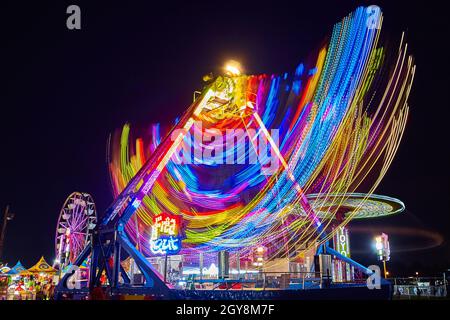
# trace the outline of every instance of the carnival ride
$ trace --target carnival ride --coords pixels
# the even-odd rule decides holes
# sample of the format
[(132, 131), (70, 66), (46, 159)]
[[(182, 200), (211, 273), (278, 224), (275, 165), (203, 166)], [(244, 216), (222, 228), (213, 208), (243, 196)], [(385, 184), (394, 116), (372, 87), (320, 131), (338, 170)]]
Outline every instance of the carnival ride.
[[(400, 200), (390, 197), (373, 194), (369, 195), (362, 193), (353, 193), (349, 194), (332, 194), (328, 195), (316, 194), (309, 194), (307, 197), (317, 215), (321, 218), (327, 217), (331, 219), (341, 220), (350, 215), (352, 220), (375, 218), (378, 218), (393, 215), (403, 212), (405, 209), (405, 205)], [(335, 202), (339, 202), (339, 206), (335, 207)]]
[[(294, 72), (277, 75), (244, 75), (236, 65), (227, 68), (225, 74), (207, 80), (202, 92), (170, 129), (155, 125), (134, 143), (130, 145), (130, 126), (126, 125), (111, 141), (110, 170), (115, 199), (102, 218), (93, 235), (93, 241), (79, 254), (73, 264), (80, 265), (90, 254), (91, 258), (90, 287), (98, 286), (101, 275), (106, 274), (109, 286), (115, 290), (130, 288), (130, 280), (120, 261), (131, 256), (145, 277), (143, 291), (167, 297), (171, 287), (147, 259), (153, 255), (149, 242), (155, 217), (163, 213), (183, 217), (181, 255), (194, 252), (211, 253), (222, 251), (248, 253), (253, 247), (269, 247), (273, 256), (295, 258), (300, 246), (304, 250), (317, 247), (317, 254), (327, 252), (370, 275), (370, 270), (331, 248), (328, 244), (333, 235), (332, 225), (344, 226), (352, 219), (374, 216), (374, 209), (380, 208), (387, 214), (401, 211), (404, 205), (393, 199), (372, 195), (393, 160), (404, 131), (409, 109), (407, 102), (416, 68), (403, 37), (396, 49), (379, 46), (382, 15), (378, 6), (366, 8), (361, 7), (335, 25), (329, 43), (319, 50), (314, 65), (300, 64)], [(68, 276), (64, 276), (57, 290), (64, 291)]]
[(92, 231), (95, 227), (97, 223), (97, 216), (95, 204), (91, 195), (87, 193), (74, 192), (68, 196), (61, 209), (56, 227), (55, 244), (55, 257), (54, 267), (56, 267), (61, 271), (75, 261), (84, 248), (90, 244), (92, 240)]

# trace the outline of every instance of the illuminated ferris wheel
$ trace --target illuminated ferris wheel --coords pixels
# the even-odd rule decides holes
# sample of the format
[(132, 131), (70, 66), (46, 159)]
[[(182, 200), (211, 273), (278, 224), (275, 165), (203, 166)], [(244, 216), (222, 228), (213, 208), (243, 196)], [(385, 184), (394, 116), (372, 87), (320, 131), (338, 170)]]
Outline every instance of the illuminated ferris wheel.
[(62, 270), (71, 263), (74, 263), (76, 259), (81, 252), (92, 240), (92, 231), (95, 227), (97, 223), (97, 218), (95, 204), (91, 195), (87, 193), (73, 192), (66, 200), (61, 210), (56, 228), (55, 245), (55, 255), (56, 257), (54, 265), (58, 267)]

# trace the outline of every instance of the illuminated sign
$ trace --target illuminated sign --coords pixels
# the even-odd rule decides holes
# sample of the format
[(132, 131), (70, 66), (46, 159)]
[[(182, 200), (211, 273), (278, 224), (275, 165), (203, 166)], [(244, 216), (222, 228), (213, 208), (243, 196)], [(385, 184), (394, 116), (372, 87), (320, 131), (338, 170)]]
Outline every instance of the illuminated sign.
[(381, 236), (377, 236), (375, 239), (375, 245), (378, 257), (380, 261), (389, 261), (390, 259), (390, 248), (388, 239), (388, 235), (382, 232)]
[(165, 213), (162, 213), (154, 217), (153, 224), (151, 229), (150, 248), (152, 253), (156, 255), (157, 254), (163, 255), (170, 254), (175, 254), (179, 252), (181, 248), (181, 239), (180, 234), (181, 220), (181, 216), (173, 215)]
[(350, 247), (349, 240), (348, 229), (344, 227), (338, 227), (336, 230), (334, 237), (334, 246), (335, 250), (339, 252), (341, 254), (346, 257), (350, 257)]

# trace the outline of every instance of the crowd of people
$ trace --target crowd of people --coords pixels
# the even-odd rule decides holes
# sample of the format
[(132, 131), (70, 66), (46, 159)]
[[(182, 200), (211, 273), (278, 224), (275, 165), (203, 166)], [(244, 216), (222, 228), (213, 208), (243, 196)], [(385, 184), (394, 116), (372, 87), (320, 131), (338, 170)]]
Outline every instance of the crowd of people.
[(54, 298), (55, 284), (53, 283), (42, 283), (37, 282), (35, 288), (35, 299), (38, 300), (53, 300)]
[(0, 300), (54, 300), (55, 284), (51, 279), (31, 275), (33, 276), (19, 277), (2, 277), (2, 284), (0, 290)]

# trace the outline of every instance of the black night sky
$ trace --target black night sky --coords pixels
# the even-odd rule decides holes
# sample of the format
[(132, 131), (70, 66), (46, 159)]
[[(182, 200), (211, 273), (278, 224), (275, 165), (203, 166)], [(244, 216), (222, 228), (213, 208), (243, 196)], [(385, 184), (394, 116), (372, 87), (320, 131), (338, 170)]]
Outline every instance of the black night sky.
[[(450, 212), (449, 105), (448, 14), (440, 4), (426, 1), (424, 6), (398, 1), (368, 3), (343, 1), (243, 1), (234, 3), (230, 1), (165, 1), (157, 5), (150, 1), (41, 1), (1, 1), (1, 68), (0, 121), (0, 208), (2, 212), (8, 203), (17, 216), (8, 225), (4, 258), (12, 266), (19, 258), (27, 268), (44, 255), (50, 263), (54, 257), (54, 234), (59, 211), (67, 196), (75, 190), (92, 193), (100, 215), (112, 200), (106, 161), (107, 135), (127, 122), (137, 125), (171, 121), (190, 104), (193, 91), (200, 88), (203, 75), (222, 66), (230, 57), (241, 62), (249, 73), (275, 73), (291, 71), (330, 35), (334, 24), (359, 5), (376, 4), (382, 8), (384, 15), (383, 31), (393, 41), (397, 41), (404, 30), (417, 66), (417, 75), (410, 99), (411, 113), (403, 142), (389, 171), (376, 193), (400, 198), (406, 205), (408, 211), (396, 217), (351, 224), (351, 228), (370, 228), (364, 232), (355, 232), (351, 239), (355, 257), (368, 265), (376, 261), (370, 249), (371, 236), (391, 226), (392, 275), (401, 275), (416, 271), (436, 274), (450, 267)], [(66, 28), (66, 7), (71, 4), (79, 4), (82, 12), (82, 30), (71, 31)], [(431, 231), (435, 240), (420, 235), (417, 230)], [(357, 254), (365, 250), (371, 254)]]

